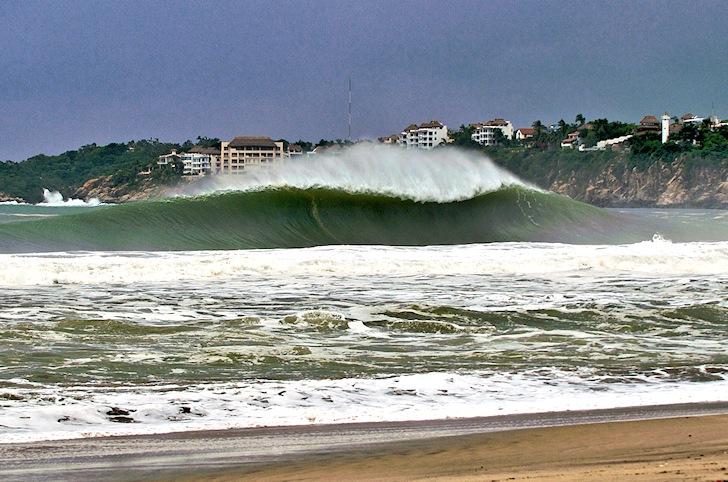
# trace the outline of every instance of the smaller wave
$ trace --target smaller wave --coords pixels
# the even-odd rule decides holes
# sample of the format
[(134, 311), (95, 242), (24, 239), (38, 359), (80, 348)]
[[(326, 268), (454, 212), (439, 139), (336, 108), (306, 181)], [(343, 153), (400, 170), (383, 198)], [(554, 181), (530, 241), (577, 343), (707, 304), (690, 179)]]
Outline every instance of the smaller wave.
[[(0, 286), (37, 286), (63, 284), (162, 282), (169, 279), (202, 280), (235, 278), (243, 273), (247, 276), (411, 276), (427, 273), (447, 276), (469, 274), (517, 275), (589, 272), (605, 276), (621, 273), (675, 275), (722, 274), (728, 272), (728, 243), (655, 243), (651, 241), (629, 245), (589, 245), (585, 246), (531, 243), (482, 244), (399, 248), (382, 246), (335, 246), (280, 250), (235, 250), (196, 252), (165, 252), (140, 254), (132, 252), (82, 252), (46, 254), (0, 254)], [(468, 313), (436, 318), (461, 324), (468, 322)]]
[(93, 198), (88, 201), (73, 198), (65, 199), (61, 193), (57, 191), (50, 191), (44, 188), (43, 192), (44, 200), (36, 205), (38, 206), (57, 207), (66, 207), (70, 206), (77, 207), (94, 207), (104, 204), (97, 198)]

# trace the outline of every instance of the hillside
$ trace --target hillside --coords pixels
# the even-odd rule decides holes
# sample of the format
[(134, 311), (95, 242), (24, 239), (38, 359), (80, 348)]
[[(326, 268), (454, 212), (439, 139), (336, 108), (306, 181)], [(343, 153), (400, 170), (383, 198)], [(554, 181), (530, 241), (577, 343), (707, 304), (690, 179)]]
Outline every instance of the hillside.
[[(120, 192), (125, 190), (129, 192), (138, 189), (142, 180), (137, 174), (155, 164), (158, 156), (169, 152), (173, 148), (181, 148), (178, 144), (163, 143), (156, 140), (144, 140), (125, 143), (113, 143), (106, 146), (88, 145), (74, 151), (69, 151), (57, 156), (38, 155), (21, 162), (0, 162), (0, 200), (23, 200), (30, 203), (37, 203), (43, 200), (43, 189), (60, 192), (64, 197), (70, 197), (89, 180), (108, 176), (108, 182)], [(163, 184), (174, 179), (174, 173), (163, 169), (155, 169), (148, 178), (147, 183)]]

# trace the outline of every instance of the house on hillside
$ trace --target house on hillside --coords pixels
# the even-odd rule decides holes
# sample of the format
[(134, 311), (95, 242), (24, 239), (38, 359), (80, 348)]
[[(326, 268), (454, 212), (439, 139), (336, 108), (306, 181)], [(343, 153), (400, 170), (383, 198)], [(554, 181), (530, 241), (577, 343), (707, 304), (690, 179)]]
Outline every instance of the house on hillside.
[(697, 124), (703, 122), (704, 118), (699, 117), (689, 113), (685, 113), (680, 119), (680, 123), (683, 124), (693, 123)]
[(179, 160), (180, 156), (176, 149), (172, 149), (171, 153), (163, 155), (158, 156), (157, 165), (166, 165), (173, 164)]
[(623, 152), (629, 149), (630, 145), (630, 141), (633, 137), (633, 135), (627, 135), (599, 141), (598, 141), (595, 147), (598, 150), (606, 150), (618, 152)]
[(237, 136), (232, 141), (221, 142), (221, 149), (219, 161), (214, 170), (218, 174), (233, 174), (240, 173), (247, 169), (266, 165), (272, 162), (278, 161), (284, 158), (283, 142), (279, 141), (273, 141), (270, 137), (258, 136)]
[(514, 134), (514, 138), (519, 141), (524, 141), (528, 139), (533, 138), (535, 134), (535, 128), (518, 128)]
[(578, 148), (580, 143), (579, 140), (580, 135), (579, 131), (575, 131), (568, 134), (566, 138), (561, 141), (561, 148), (572, 148), (570, 149)]
[(182, 163), (182, 175), (205, 175), (210, 173), (214, 164), (219, 160), (220, 151), (213, 148), (204, 148), (200, 146), (195, 146), (187, 152), (178, 153), (174, 148), (171, 153), (158, 156), (157, 165), (173, 165), (179, 162)]
[(647, 115), (642, 119), (638, 125), (634, 130), (634, 136), (642, 136), (652, 134), (660, 135), (662, 130), (661, 123), (656, 117), (651, 115)]
[(486, 146), (492, 146), (497, 144), (497, 136), (496, 131), (500, 131), (503, 137), (504, 138), (509, 140), (513, 138), (513, 127), (511, 122), (501, 118), (497, 118), (484, 123), (472, 124), (468, 127), (474, 128), (471, 137), (473, 141)]
[(436, 120), (418, 125), (412, 124), (405, 128), (398, 139), (398, 144), (408, 147), (427, 149), (431, 149), (443, 143), (448, 142), (448, 136), (447, 127)]
[(183, 153), (180, 158), (184, 166), (183, 175), (203, 175), (208, 174), (212, 171), (212, 166), (218, 163), (220, 155), (220, 150), (215, 148), (208, 148), (200, 146), (195, 146), (186, 153)]

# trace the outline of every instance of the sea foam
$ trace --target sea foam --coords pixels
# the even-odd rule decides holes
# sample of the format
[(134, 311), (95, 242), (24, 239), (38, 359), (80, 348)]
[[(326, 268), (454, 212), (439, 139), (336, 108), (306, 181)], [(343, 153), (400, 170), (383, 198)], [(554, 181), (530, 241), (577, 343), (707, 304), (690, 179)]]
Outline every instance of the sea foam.
[(510, 274), (548, 274), (586, 271), (606, 276), (616, 273), (633, 273), (643, 275), (691, 275), (728, 273), (728, 242), (696, 243), (674, 243), (658, 239), (629, 245), (568, 245), (552, 243), (530, 243), (527, 250), (524, 243), (506, 243), (412, 247), (405, 248), (388, 246), (328, 246), (282, 250), (248, 250), (192, 252), (81, 252), (38, 254), (0, 254), (3, 269), (0, 273), (0, 286), (23, 286), (61, 284), (90, 284), (160, 282), (171, 279), (182, 280), (202, 280), (236, 278), (242, 276), (410, 276), (427, 273), (445, 275)]
[(65, 199), (61, 193), (57, 191), (51, 191), (44, 188), (43, 193), (44, 200), (36, 205), (39, 206), (58, 207), (62, 206), (85, 207), (94, 207), (103, 204), (99, 199), (93, 198), (87, 201), (80, 199)]

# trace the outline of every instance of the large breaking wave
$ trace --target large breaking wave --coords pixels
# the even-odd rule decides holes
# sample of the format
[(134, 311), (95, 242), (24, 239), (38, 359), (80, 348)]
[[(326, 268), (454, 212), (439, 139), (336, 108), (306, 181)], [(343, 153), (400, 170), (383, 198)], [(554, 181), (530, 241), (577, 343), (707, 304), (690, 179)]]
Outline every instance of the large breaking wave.
[(22, 223), (0, 225), (0, 250), (7, 252), (75, 250), (183, 250), (305, 247), (336, 244), (421, 245), (521, 241), (584, 243), (630, 242), (648, 239), (655, 232), (643, 226), (632, 225), (617, 215), (564, 197), (544, 192), (523, 182), (484, 157), (455, 150), (437, 150), (426, 152), (370, 145), (350, 149), (340, 156), (305, 158), (249, 170), (238, 176), (208, 178), (175, 198), (99, 208), (86, 212)]

